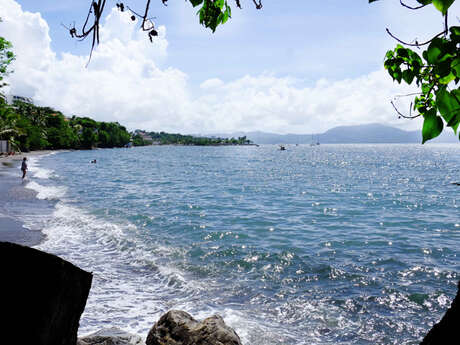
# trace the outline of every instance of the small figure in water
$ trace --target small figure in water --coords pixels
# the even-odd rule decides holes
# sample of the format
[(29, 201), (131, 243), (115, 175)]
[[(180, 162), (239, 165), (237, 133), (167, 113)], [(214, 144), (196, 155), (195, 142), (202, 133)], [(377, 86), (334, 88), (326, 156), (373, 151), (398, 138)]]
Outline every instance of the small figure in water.
[(97, 163), (96, 159), (95, 159), (90, 162), (95, 164), (96, 163)]
[(27, 158), (25, 157), (24, 157), (21, 165), (21, 169), (23, 173), (22, 178), (23, 179), (25, 178), (27, 170), (28, 170), (27, 164), (26, 162)]

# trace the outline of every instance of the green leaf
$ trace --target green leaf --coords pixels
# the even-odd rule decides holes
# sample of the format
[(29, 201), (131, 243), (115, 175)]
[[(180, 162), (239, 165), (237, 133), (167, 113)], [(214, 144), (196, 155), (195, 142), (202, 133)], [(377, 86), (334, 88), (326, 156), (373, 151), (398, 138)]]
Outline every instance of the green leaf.
[(412, 82), (414, 78), (414, 73), (410, 70), (406, 70), (402, 72), (402, 77), (405, 82), (410, 85)]
[(222, 24), (224, 24), (228, 21), (229, 17), (229, 11), (227, 10), (223, 13)]
[(436, 92), (436, 104), (441, 115), (447, 123), (447, 126), (452, 127), (455, 132), (460, 122), (460, 90), (454, 90), (451, 94), (444, 87)]
[(455, 43), (459, 43), (460, 41), (460, 27), (458, 26), (453, 26), (449, 28), (450, 34), (450, 39)]
[(447, 11), (452, 4), (455, 0), (432, 0), (433, 5), (440, 11), (441, 11), (444, 16), (447, 12)]
[(442, 39), (438, 38), (434, 38), (436, 39), (433, 39), (428, 48), (424, 53), (425, 56), (424, 56), (428, 63), (432, 64), (436, 64), (442, 52), (441, 48), (442, 44)]
[(392, 59), (394, 56), (394, 54), (392, 50), (388, 50), (386, 53), (385, 57), (388, 61), (388, 59)]
[(444, 125), (442, 119), (436, 115), (436, 109), (429, 110), (424, 116), (424, 121), (422, 131), (422, 138), (423, 136), (422, 145), (427, 141), (432, 139), (440, 135), (443, 129)]
[(451, 63), (451, 68), (456, 77), (460, 77), (460, 58), (455, 58)]
[(446, 76), (443, 77), (439, 79), (439, 82), (442, 84), (446, 84), (446, 85), (448, 84), (456, 78), (456, 77), (452, 72)]
[(410, 57), (409, 56), (408, 49), (405, 48), (399, 45), (398, 46), (396, 49), (396, 51), (399, 57), (406, 58)]
[(201, 4), (201, 2), (202, 4), (204, 0), (190, 0), (191, 4), (192, 2), (193, 7), (195, 7)]
[[(456, 116), (452, 118), (447, 125), (453, 128), (454, 132), (456, 133), (458, 126), (459, 128), (460, 122), (460, 111), (457, 111), (455, 115)], [(457, 104), (459, 104), (460, 106), (460, 90), (458, 89), (456, 89), (451, 92), (451, 94), (456, 100)]]
[(221, 8), (219, 9), (223, 9), (224, 3), (225, 5), (225, 0), (215, 0), (215, 3), (214, 1), (215, 6)]
[(429, 83), (431, 84), (427, 84), (426, 83), (422, 84), (422, 88), (421, 86), (423, 94), (427, 94), (430, 90), (433, 84)]
[(455, 35), (460, 36), (460, 27), (458, 26), (453, 26), (449, 28), (449, 30), (451, 33), (451, 34)]

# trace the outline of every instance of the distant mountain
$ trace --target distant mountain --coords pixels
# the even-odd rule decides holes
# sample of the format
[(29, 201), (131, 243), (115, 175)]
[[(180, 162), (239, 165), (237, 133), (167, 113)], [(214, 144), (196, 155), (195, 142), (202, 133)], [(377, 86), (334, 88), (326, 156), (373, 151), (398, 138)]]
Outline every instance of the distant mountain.
[[(321, 134), (287, 134), (283, 135), (279, 134), (256, 131), (257, 132), (237, 132), (228, 134), (213, 134), (219, 137), (240, 137), (245, 136), (250, 140), (258, 144), (309, 144), (313, 141), (318, 141), (322, 144), (340, 144), (375, 143), (422, 143), (421, 130), (411, 131), (407, 131), (381, 124), (365, 124), (367, 125), (345, 126), (335, 127)], [(437, 138), (428, 143), (458, 143), (460, 142), (449, 127)]]
[(318, 136), (320, 141), (320, 142), (329, 143), (417, 143), (421, 142), (421, 131), (406, 131), (392, 127), (379, 124), (367, 124), (369, 125), (349, 126), (342, 126), (333, 128)]

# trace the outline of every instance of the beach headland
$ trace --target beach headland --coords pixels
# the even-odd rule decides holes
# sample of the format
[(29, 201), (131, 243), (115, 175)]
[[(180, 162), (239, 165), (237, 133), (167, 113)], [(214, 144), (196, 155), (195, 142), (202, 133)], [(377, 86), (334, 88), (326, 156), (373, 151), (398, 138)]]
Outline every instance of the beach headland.
[(21, 177), (22, 175), (19, 167), (23, 157), (39, 156), (51, 153), (53, 151), (31, 151), (33, 152), (21, 153), (9, 156), (0, 156), (0, 241), (4, 241), (31, 246), (39, 244), (45, 237), (40, 230), (30, 230), (24, 227), (23, 223), (11, 209), (11, 205), (14, 204), (16, 209), (20, 209), (21, 204), (29, 203), (38, 201), (36, 198), (37, 193), (30, 189), (25, 188), (27, 180), (23, 181)]

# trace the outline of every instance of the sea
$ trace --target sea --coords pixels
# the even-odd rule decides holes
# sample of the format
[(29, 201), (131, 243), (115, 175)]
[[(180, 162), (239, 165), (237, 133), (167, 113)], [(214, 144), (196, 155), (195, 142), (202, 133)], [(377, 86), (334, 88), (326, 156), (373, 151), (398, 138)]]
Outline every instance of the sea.
[(453, 183), (460, 182), (460, 145), (393, 145), (288, 145), (283, 152), (276, 145), (207, 147), (165, 146), (63, 152), (30, 158), (30, 172), (25, 187), (36, 191), (40, 211), (22, 210), (18, 215), (29, 229), (41, 229), (46, 237), (36, 248), (58, 255), (93, 274), (93, 284), (80, 324), (79, 334), (83, 335), (108, 327), (117, 327), (145, 338), (149, 330), (162, 314), (171, 309), (185, 310), (199, 320), (217, 313), (239, 334), (244, 345), (339, 344), (418, 344), (433, 324), (440, 320), (455, 296), (460, 273), (460, 187)]

